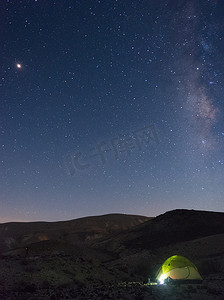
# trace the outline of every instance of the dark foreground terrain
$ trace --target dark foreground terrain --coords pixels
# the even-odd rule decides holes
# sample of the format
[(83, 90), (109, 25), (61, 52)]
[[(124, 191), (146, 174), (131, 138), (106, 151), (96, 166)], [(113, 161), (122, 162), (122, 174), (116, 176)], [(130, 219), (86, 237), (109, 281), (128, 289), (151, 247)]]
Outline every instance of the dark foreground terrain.
[(127, 299), (133, 300), (162, 299), (172, 299), (176, 300), (185, 299), (206, 299), (210, 300), (217, 299), (223, 299), (224, 291), (223, 283), (224, 279), (214, 279), (214, 278), (203, 282), (205, 283), (198, 285), (191, 285), (169, 286), (165, 285), (157, 286), (151, 286), (141, 283), (125, 283), (118, 285), (100, 285), (85, 287), (71, 287), (61, 286), (56, 288), (48, 287), (40, 287), (38, 288), (34, 285), (28, 285), (17, 290), (10, 291), (1, 291), (0, 296), (2, 300), (7, 299), (24, 300), (22, 299), (35, 300), (44, 300), (77, 299), (90, 299), (88, 300), (97, 299), (114, 299), (118, 300)]
[[(86, 218), (66, 222), (48, 223), (44, 222), (36, 223), (14, 223), (0, 224), (0, 299), (125, 299), (224, 299), (224, 213), (182, 210), (175, 210), (153, 218), (123, 215), (110, 215)], [(158, 269), (165, 259), (174, 254), (184, 255), (194, 262), (203, 278), (203, 283), (198, 285), (156, 286), (147, 284), (149, 276), (153, 280)]]

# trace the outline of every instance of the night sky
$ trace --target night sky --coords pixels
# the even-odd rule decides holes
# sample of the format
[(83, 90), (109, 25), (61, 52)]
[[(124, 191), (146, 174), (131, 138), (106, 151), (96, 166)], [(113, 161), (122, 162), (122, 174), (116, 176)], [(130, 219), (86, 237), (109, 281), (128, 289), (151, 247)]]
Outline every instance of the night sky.
[(66, 220), (84, 216), (118, 212), (154, 216), (176, 208), (224, 211), (224, 53), (224, 4), (222, 0), (163, 1), (145, 0), (139, 1), (109, 0), (96, 1), (46, 0), (20, 1), (2, 0), (0, 10), (0, 63), (0, 221)]

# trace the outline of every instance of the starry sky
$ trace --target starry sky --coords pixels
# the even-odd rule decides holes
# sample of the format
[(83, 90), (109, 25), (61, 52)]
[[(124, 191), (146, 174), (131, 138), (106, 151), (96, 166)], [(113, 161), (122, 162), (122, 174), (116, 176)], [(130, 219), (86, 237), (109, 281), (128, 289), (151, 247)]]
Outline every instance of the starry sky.
[(0, 73), (0, 222), (12, 221), (65, 220), (85, 216), (118, 212), (153, 216), (178, 208), (224, 211), (224, 98), (224, 4), (222, 0), (167, 0), (155, 1), (151, 0), (133, 1), (113, 0), (89, 1), (2, 0), (1, 4), (0, 33), (1, 38)]

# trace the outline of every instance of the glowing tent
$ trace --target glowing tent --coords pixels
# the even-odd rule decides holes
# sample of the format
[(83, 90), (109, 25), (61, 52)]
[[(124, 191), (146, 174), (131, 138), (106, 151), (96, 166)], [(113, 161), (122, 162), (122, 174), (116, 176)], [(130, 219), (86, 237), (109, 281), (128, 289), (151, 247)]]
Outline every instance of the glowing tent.
[(197, 282), (202, 280), (202, 278), (198, 271), (196, 267), (191, 261), (186, 258), (182, 256), (176, 255), (169, 257), (162, 265), (158, 271), (156, 278), (156, 281), (160, 283), (161, 284), (170, 280), (171, 281), (177, 281), (182, 282), (184, 281)]

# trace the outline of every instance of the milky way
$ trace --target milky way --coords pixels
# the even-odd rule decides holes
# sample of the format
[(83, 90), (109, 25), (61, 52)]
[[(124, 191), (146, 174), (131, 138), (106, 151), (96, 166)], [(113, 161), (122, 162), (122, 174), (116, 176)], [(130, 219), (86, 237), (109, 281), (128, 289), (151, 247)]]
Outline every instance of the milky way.
[[(218, 120), (219, 114), (219, 110), (216, 105), (214, 97), (209, 89), (209, 85), (215, 83), (212, 81), (206, 81), (208, 76), (211, 76), (210, 67), (212, 64), (211, 57), (216, 55), (215, 47), (212, 40), (207, 36), (203, 37), (205, 31), (207, 34), (213, 27), (213, 34), (217, 31), (214, 25), (204, 21), (205, 16), (201, 10), (201, 7), (197, 1), (187, 1), (189, 2), (182, 7), (182, 13), (178, 15), (178, 19), (183, 21), (183, 27), (178, 36), (182, 42), (182, 46), (179, 48), (180, 54), (180, 58), (178, 62), (178, 68), (181, 72), (182, 75), (179, 79), (181, 93), (180, 93), (183, 103), (183, 115), (185, 112), (186, 127), (185, 129), (191, 142), (195, 144), (193, 148), (198, 148), (202, 155), (206, 155), (207, 151), (212, 150), (217, 146), (216, 141), (216, 132), (214, 135), (213, 130)], [(214, 14), (214, 3), (210, 3), (210, 15)]]

